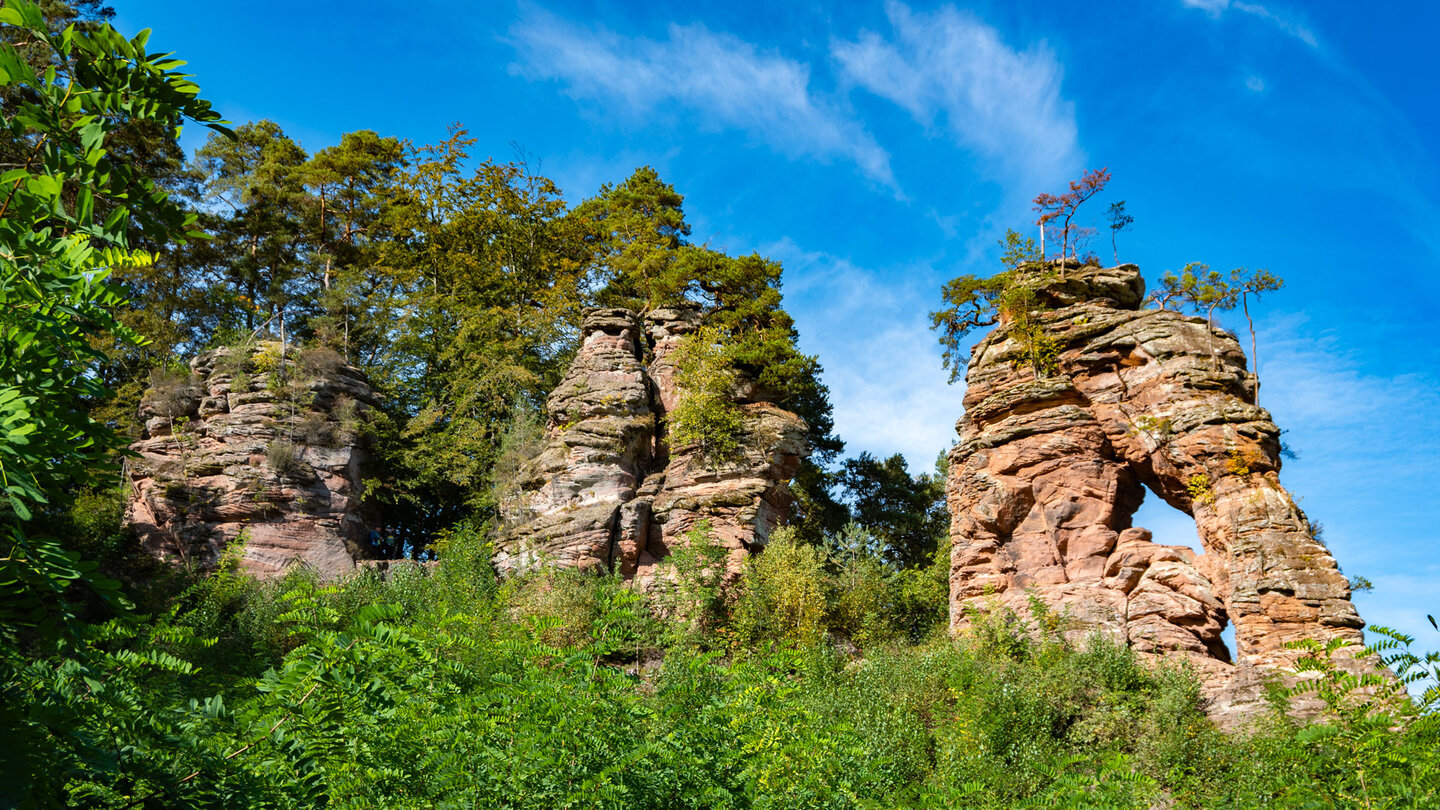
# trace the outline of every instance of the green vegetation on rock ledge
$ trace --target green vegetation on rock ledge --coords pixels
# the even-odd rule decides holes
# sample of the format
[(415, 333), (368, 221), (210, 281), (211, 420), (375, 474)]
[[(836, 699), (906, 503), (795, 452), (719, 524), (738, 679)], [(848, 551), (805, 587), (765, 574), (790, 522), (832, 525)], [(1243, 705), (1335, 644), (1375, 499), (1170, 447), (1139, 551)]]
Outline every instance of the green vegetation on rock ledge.
[(943, 309), (931, 313), (932, 327), (939, 332), (945, 366), (951, 373), (951, 383), (961, 378), (968, 362), (963, 341), (972, 331), (1002, 323), (1021, 349), (1021, 357), (1037, 379), (1053, 375), (1058, 346), (1037, 315), (1050, 307), (1037, 296), (1037, 290), (1058, 276), (1057, 268), (1044, 261), (1033, 241), (1010, 230), (1001, 242), (1003, 270), (990, 276), (961, 275), (947, 282), (942, 289)]

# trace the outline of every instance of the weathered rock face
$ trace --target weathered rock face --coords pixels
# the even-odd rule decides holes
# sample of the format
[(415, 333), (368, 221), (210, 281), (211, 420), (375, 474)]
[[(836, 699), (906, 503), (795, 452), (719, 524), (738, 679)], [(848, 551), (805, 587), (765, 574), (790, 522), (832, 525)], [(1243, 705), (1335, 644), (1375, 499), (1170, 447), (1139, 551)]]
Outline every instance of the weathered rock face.
[(297, 561), (312, 566), (329, 578), (353, 569), (356, 560), (368, 556), (358, 504), (362, 450), (357, 441), (357, 426), (366, 409), (377, 405), (372, 390), (361, 373), (324, 349), (290, 353), (280, 375), (280, 344), (264, 342), (244, 357), (224, 348), (195, 358), (189, 376), (158, 381), (141, 402), (144, 436), (131, 447), (139, 456), (127, 463), (132, 492), (128, 515), (144, 546), (159, 556), (209, 567), (227, 545), (245, 533), (243, 567), (258, 576), (274, 575)]
[(596, 309), (585, 314), (580, 352), (547, 403), (547, 442), (542, 452), (524, 466), (520, 496), (501, 508), (506, 527), (497, 545), (496, 564), (504, 572), (539, 562), (588, 570), (617, 570), (627, 578), (651, 579), (654, 568), (700, 520), (708, 520), (716, 539), (730, 550), (730, 570), (736, 571), (749, 549), (763, 545), (792, 505), (788, 483), (808, 451), (805, 424), (797, 416), (769, 402), (740, 400), (745, 416), (742, 459), (716, 466), (708, 465), (695, 447), (670, 447), (666, 439), (666, 414), (680, 401), (670, 356), (682, 338), (701, 324), (696, 310), (659, 309), (642, 320), (633, 312), (625, 309)]
[[(1004, 322), (977, 344), (969, 364), (959, 442), (951, 452), (947, 494), (952, 517), (951, 626), (959, 630), (974, 612), (994, 602), (1024, 613), (1031, 594), (1077, 618), (1076, 636), (1098, 631), (1145, 653), (1186, 655), (1202, 673), (1216, 715), (1233, 720), (1259, 699), (1260, 675), (1290, 665), (1294, 655), (1283, 643), (1304, 637), (1360, 639), (1362, 624), (1334, 559), (1314, 537), (1309, 522), (1279, 481), (1279, 430), (1256, 401), (1257, 381), (1236, 338), (1199, 318), (1141, 307), (1145, 285), (1133, 264), (1106, 269), (1071, 265), (1039, 295), (1055, 308), (1039, 315), (1060, 346), (1055, 372), (1038, 380)], [(1149, 531), (1130, 525), (1147, 489), (1195, 519), (1205, 552), (1153, 543)], [(1233, 655), (1220, 639), (1228, 622), (1236, 626)]]

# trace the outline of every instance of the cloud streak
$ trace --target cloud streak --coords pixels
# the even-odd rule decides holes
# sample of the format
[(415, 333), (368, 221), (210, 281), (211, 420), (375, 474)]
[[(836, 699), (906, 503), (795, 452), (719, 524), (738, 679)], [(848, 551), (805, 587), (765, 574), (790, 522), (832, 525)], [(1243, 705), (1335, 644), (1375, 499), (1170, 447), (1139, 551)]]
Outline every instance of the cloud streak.
[(601, 28), (577, 25), (542, 10), (531, 10), (510, 29), (510, 39), (519, 57), (510, 72), (527, 78), (562, 81), (572, 96), (613, 103), (638, 115), (665, 106), (686, 106), (714, 125), (747, 131), (788, 157), (851, 161), (865, 177), (892, 189), (897, 189), (889, 155), (859, 123), (811, 87), (809, 66), (773, 53), (767, 53), (736, 37), (711, 31), (703, 25), (670, 25), (665, 40), (628, 37)]
[(1008, 46), (997, 31), (967, 12), (948, 6), (931, 13), (917, 13), (895, 1), (886, 6), (893, 33), (889, 38), (867, 31), (853, 41), (836, 41), (831, 48), (846, 80), (906, 109), (921, 125), (944, 128), (958, 144), (1000, 164), (1027, 188), (1058, 181), (1075, 173), (1084, 162), (1073, 105), (1060, 94), (1063, 69), (1052, 50), (1043, 41), (1023, 51)]
[[(1433, 427), (1440, 419), (1440, 379), (1418, 358), (1413, 368), (1384, 373), (1372, 368), (1372, 361), (1300, 314), (1277, 313), (1260, 323), (1261, 399), (1301, 454), (1297, 462), (1287, 463), (1281, 478), (1309, 514), (1326, 527), (1325, 540), (1348, 574), (1363, 574), (1375, 582), (1375, 591), (1356, 595), (1357, 605), (1368, 622), (1389, 626), (1422, 639), (1435, 637), (1423, 614), (1435, 611), (1434, 584), (1440, 571), (1432, 553), (1440, 539), (1433, 517), (1433, 482), (1440, 478), (1440, 441)], [(1407, 339), (1407, 327), (1397, 326), (1383, 343), (1392, 347)]]
[(1313, 48), (1319, 47), (1315, 34), (1307, 27), (1288, 16), (1274, 12), (1267, 6), (1242, 0), (1181, 0), (1185, 7), (1202, 10), (1218, 21), (1227, 10), (1232, 10), (1257, 17), (1273, 24), (1285, 33), (1298, 39)]

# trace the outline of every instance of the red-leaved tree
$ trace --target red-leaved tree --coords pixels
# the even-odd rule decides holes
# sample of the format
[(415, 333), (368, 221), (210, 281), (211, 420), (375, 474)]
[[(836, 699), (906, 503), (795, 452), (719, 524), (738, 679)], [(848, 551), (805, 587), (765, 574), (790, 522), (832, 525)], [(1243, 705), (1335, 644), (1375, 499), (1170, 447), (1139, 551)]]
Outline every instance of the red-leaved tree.
[(1044, 230), (1046, 225), (1059, 220), (1062, 248), (1060, 256), (1062, 260), (1071, 254), (1073, 238), (1079, 227), (1072, 223), (1079, 206), (1102, 190), (1111, 178), (1108, 168), (1088, 171), (1079, 181), (1069, 181), (1069, 191), (1058, 195), (1043, 193), (1034, 198), (1034, 210), (1041, 215), (1036, 223), (1041, 227), (1041, 247), (1044, 251)]

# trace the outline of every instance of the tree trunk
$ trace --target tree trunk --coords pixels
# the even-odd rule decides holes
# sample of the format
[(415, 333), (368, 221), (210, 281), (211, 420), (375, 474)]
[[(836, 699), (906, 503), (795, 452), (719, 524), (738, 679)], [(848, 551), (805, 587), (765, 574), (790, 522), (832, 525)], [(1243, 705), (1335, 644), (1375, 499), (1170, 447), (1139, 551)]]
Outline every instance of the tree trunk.
[(1215, 352), (1214, 345), (1214, 335), (1213, 312), (1218, 304), (1212, 304), (1207, 311), (1207, 320), (1209, 349), (1212, 359), (1212, 363), (1217, 370), (1219, 367), (1218, 358)]
[(326, 253), (325, 265), (322, 280), (323, 289), (329, 290), (330, 286), (331, 264), (331, 258), (328, 248), (327, 219), (327, 200), (323, 184), (320, 188), (320, 241), (322, 250)]
[(1258, 367), (1258, 352), (1256, 334), (1252, 318), (1248, 310), (1248, 295), (1242, 294), (1242, 309), (1246, 318), (1248, 326), (1252, 339), (1252, 350), (1251, 355), (1252, 373), (1255, 375), (1257, 396), (1260, 383)]
[(280, 380), (283, 382), (287, 346), (286, 341), (285, 318), (285, 309), (282, 303), (278, 314), (279, 322), (279, 333), (281, 345), (281, 349), (279, 365), (277, 370)]

